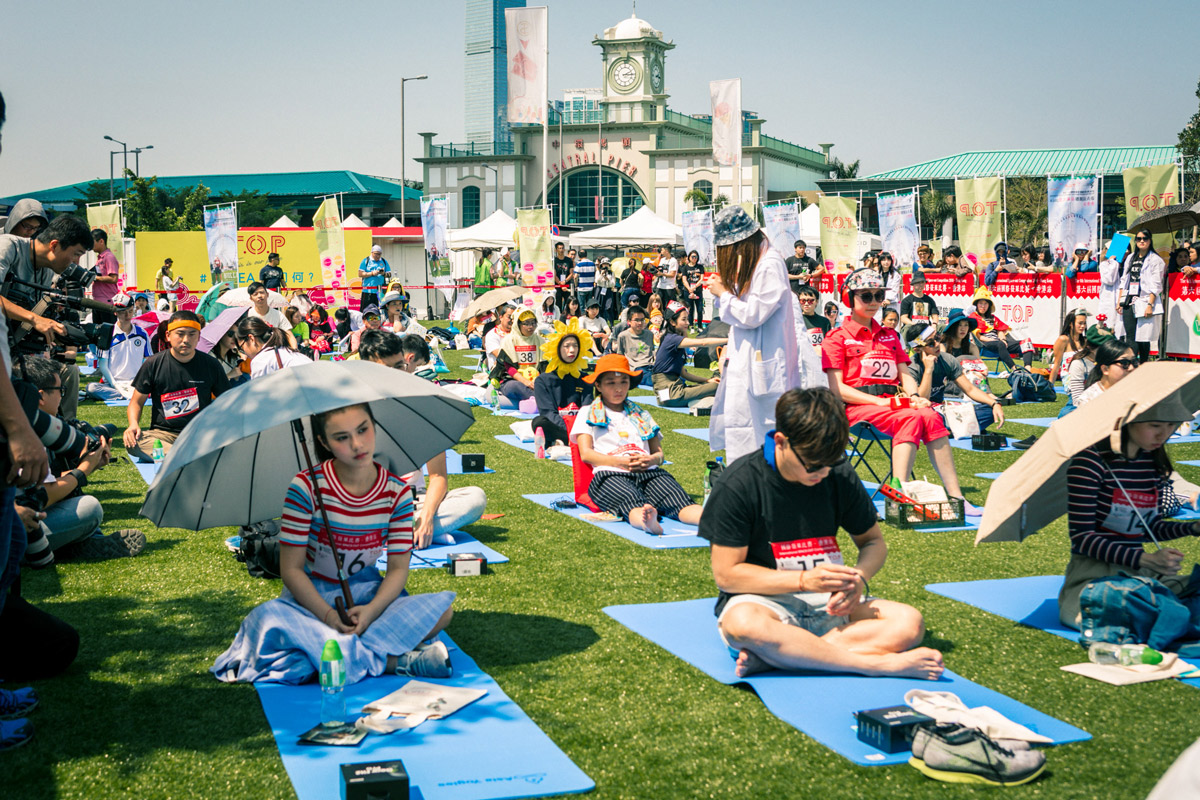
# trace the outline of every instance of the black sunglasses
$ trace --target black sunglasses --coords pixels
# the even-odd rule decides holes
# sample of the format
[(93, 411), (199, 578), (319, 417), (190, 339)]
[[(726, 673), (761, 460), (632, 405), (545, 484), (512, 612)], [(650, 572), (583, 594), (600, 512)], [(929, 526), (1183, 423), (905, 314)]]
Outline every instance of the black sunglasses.
[(793, 447), (791, 451), (795, 454), (797, 459), (805, 470), (810, 473), (815, 473), (825, 469), (831, 469), (845, 463), (847, 459), (844, 455), (834, 463), (825, 465), (811, 464), (807, 463)]
[(856, 292), (857, 296), (867, 303), (874, 302), (883, 303), (886, 299), (886, 290), (880, 290), (876, 292), (864, 291)]
[(1134, 358), (1122, 358), (1114, 361), (1113, 364), (1119, 366), (1124, 370), (1132, 370), (1137, 368), (1139, 362)]
[(1137, 241), (1149, 241), (1151, 237), (1142, 236), (1140, 235), (1135, 237), (1136, 242)]

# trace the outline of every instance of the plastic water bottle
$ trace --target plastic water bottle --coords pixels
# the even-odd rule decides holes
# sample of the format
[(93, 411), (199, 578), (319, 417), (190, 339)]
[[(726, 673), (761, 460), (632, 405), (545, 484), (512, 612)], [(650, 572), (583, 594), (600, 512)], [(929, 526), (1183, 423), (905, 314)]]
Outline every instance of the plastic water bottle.
[(489, 402), (493, 409), (498, 409), (498, 393), (494, 383), (490, 385)]
[(546, 458), (545, 447), (545, 435), (542, 427), (538, 427), (534, 433), (535, 458), (542, 459)]
[(346, 716), (346, 706), (344, 692), (346, 681), (345, 661), (337, 641), (330, 639), (325, 642), (322, 655), (319, 678), (322, 694), (320, 722), (325, 726), (335, 726), (344, 724)]
[(1118, 664), (1127, 666), (1141, 664), (1158, 664), (1164, 659), (1161, 653), (1143, 644), (1118, 644), (1103, 642), (1094, 642), (1089, 645), (1088, 656), (1091, 662), (1104, 665)]
[(160, 440), (156, 440), (152, 452), (152, 459), (154, 463), (158, 464), (162, 462), (164, 458), (164, 449)]
[(712, 474), (718, 465), (713, 461), (707, 461), (703, 478), (703, 493), (702, 506), (706, 504), (710, 496), (712, 488)]

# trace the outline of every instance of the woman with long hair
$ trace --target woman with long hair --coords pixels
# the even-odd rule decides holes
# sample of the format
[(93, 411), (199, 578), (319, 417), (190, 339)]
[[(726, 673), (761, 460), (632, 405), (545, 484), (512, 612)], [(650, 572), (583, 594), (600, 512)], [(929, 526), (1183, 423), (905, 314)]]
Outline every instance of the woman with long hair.
[(710, 450), (726, 449), (729, 463), (760, 448), (767, 432), (775, 427), (775, 405), (784, 392), (792, 388), (824, 384), (820, 376), (802, 375), (795, 326), (796, 299), (791, 291), (787, 270), (782, 256), (770, 245), (759, 225), (739, 206), (726, 206), (714, 219), (714, 239), (717, 249), (717, 272), (710, 276), (706, 289), (712, 293), (722, 320), (730, 325), (725, 353), (726, 360), (710, 418)]
[(174, 313), (177, 309), (179, 281), (173, 277), (171, 262), (167, 262), (162, 265), (156, 276), (156, 295), (158, 299), (157, 306), (158, 310), (167, 311)]
[(1049, 373), (1051, 382), (1061, 379), (1065, 383), (1067, 379), (1070, 363), (1075, 354), (1083, 349), (1087, 329), (1088, 311), (1082, 307), (1068, 312), (1063, 321), (1059, 335), (1054, 342)]
[(236, 341), (249, 363), (249, 373), (252, 378), (262, 377), (285, 367), (312, 362), (310, 359), (293, 349), (284, 330), (274, 327), (257, 317), (245, 316), (235, 326)]
[(1096, 348), (1094, 365), (1086, 381), (1085, 388), (1075, 403), (1077, 407), (1084, 405), (1136, 369), (1139, 363), (1133, 350), (1123, 341), (1114, 337), (1104, 341)]
[(899, 305), (903, 295), (901, 274), (895, 265), (893, 257), (888, 251), (881, 251), (876, 258), (877, 268), (884, 283), (887, 298), (882, 310), (894, 309), (899, 315)]
[(565, 322), (573, 318), (577, 319), (581, 317), (583, 313), (578, 296), (572, 295), (567, 299), (560, 321)]
[(244, 358), (237, 345), (236, 326), (228, 329), (222, 336), (210, 352), (221, 364), (226, 371), (227, 377), (230, 381), (231, 385), (242, 382), (247, 379), (247, 375), (241, 371), (241, 364)]
[(1151, 341), (1155, 339), (1157, 317), (1162, 315), (1166, 265), (1153, 249), (1153, 238), (1150, 231), (1143, 229), (1136, 232), (1134, 239), (1134, 250), (1126, 257), (1118, 292), (1117, 304), (1123, 324), (1123, 338), (1130, 347), (1136, 349), (1139, 360), (1143, 363), (1149, 359)]
[(1106, 342), (1115, 340), (1110, 331), (1094, 324), (1085, 333), (1083, 346), (1076, 352), (1069, 365), (1064, 383), (1068, 394), (1068, 402), (1059, 416), (1063, 416), (1078, 407), (1080, 396), (1087, 387), (1089, 376), (1095, 366), (1097, 349)]

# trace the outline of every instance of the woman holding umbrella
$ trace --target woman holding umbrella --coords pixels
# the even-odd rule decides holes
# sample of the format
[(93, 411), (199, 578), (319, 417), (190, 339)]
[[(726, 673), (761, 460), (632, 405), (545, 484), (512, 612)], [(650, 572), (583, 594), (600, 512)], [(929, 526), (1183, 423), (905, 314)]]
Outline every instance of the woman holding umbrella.
[[(231, 682), (265, 681), (298, 683), (311, 679), (319, 667), (325, 639), (337, 639), (346, 660), (348, 682), (389, 673), (442, 679), (451, 675), (449, 655), (444, 643), (428, 641), (449, 623), (454, 592), (403, 596), (413, 542), (413, 488), (374, 460), (376, 428), (368, 405), (347, 406), (310, 417), (320, 464), (297, 475), (287, 491), (281, 525), (281, 576), (285, 587), (280, 597), (252, 609), (229, 648), (210, 669), (220, 681)], [(342, 598), (340, 575), (345, 574), (355, 605), (344, 611), (334, 602)], [(373, 566), (386, 547), (387, 555), (386, 578)]]

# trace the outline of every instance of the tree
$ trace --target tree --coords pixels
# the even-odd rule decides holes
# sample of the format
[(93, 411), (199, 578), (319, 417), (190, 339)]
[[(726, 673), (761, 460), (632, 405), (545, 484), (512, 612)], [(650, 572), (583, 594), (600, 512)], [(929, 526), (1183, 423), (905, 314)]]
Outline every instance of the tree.
[[(1184, 161), (1184, 184), (1185, 196), (1182, 202), (1193, 203), (1200, 199), (1200, 110), (1197, 111), (1179, 133), (1177, 146)], [(1196, 95), (1200, 100), (1200, 81), (1198, 81)]]
[(128, 171), (130, 182), (130, 191), (125, 203), (126, 232), (147, 231), (182, 231), (203, 229), (202, 209), (209, 199), (209, 189), (202, 184), (170, 190), (157, 186), (157, 177), (141, 178)]
[(690, 202), (693, 209), (705, 207), (710, 204), (708, 195), (702, 190), (697, 188), (691, 188), (684, 196), (684, 202)]
[(920, 196), (922, 219), (933, 228), (933, 238), (937, 238), (940, 234), (946, 220), (953, 220), (955, 216), (954, 196), (930, 188)]
[(731, 202), (726, 194), (719, 194), (711, 201), (715, 211), (719, 211)]
[(211, 202), (226, 203), (237, 202), (237, 218), (239, 227), (268, 227), (281, 216), (286, 215), (295, 220), (300, 216), (292, 204), (273, 204), (270, 196), (256, 191), (245, 191), (238, 193), (226, 191), (213, 198)]
[(1006, 188), (1007, 233), (1010, 246), (1017, 247), (1029, 244), (1036, 246), (1041, 245), (1048, 231), (1048, 204), (1046, 178), (1020, 178), (1007, 182)]
[(831, 171), (835, 179), (852, 179), (857, 177), (860, 166), (860, 160), (857, 159), (849, 164), (844, 163), (835, 157), (831, 159), (830, 163)]

